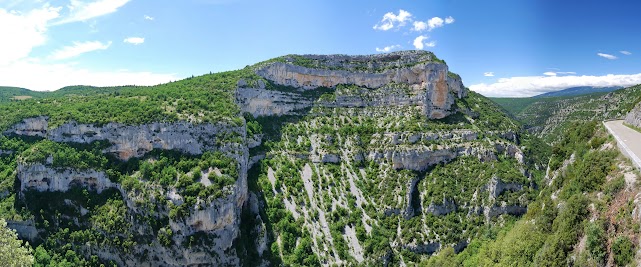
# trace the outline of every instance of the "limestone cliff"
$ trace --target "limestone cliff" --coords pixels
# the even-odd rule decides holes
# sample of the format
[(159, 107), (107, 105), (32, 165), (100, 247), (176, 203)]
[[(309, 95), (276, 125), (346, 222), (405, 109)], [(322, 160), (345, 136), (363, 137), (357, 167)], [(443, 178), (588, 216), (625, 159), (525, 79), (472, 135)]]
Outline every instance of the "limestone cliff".
[(24, 136), (35, 136), (47, 138), (53, 141), (89, 144), (96, 141), (107, 141), (112, 145), (103, 152), (111, 154), (122, 160), (127, 160), (133, 157), (140, 157), (154, 149), (169, 150), (176, 150), (190, 154), (201, 154), (205, 151), (220, 150), (227, 153), (234, 154), (238, 152), (237, 146), (241, 144), (225, 143), (223, 139), (231, 135), (236, 136), (242, 140), (245, 136), (244, 126), (232, 126), (225, 124), (194, 124), (185, 122), (165, 123), (155, 123), (140, 125), (125, 125), (117, 123), (111, 123), (101, 126), (97, 126), (90, 124), (82, 124), (72, 121), (53, 129), (48, 129), (48, 118), (44, 116), (30, 118), (26, 118), (6, 131), (5, 134)]
[[(254, 137), (244, 140), (246, 131), (244, 126), (239, 127), (222, 124), (202, 124), (196, 125), (184, 122), (168, 123), (155, 123), (143, 125), (124, 125), (115, 123), (99, 126), (70, 122), (53, 129), (48, 129), (47, 117), (28, 118), (10, 128), (5, 134), (21, 136), (37, 136), (60, 142), (83, 144), (91, 144), (97, 141), (106, 141), (111, 145), (102, 152), (113, 155), (120, 160), (126, 161), (134, 157), (141, 157), (154, 149), (165, 150), (176, 150), (187, 154), (198, 155), (208, 151), (219, 151), (232, 158), (237, 165), (238, 176), (234, 185), (222, 189), (226, 192), (223, 197), (209, 201), (201, 199), (186, 218), (178, 218), (168, 221), (173, 234), (172, 239), (176, 246), (168, 247), (153, 243), (136, 247), (131, 255), (124, 255), (113, 248), (90, 246), (85, 248), (92, 253), (125, 266), (180, 266), (206, 264), (237, 265), (240, 261), (233, 252), (233, 243), (239, 235), (241, 211), (248, 197), (247, 182), (248, 147), (261, 142)], [(26, 163), (19, 160), (17, 170), (17, 177), (20, 183), (20, 190), (24, 195), (33, 192), (67, 192), (73, 187), (80, 187), (99, 194), (108, 189), (116, 189), (125, 202), (130, 213), (139, 216), (151, 216), (144, 206), (142, 196), (134, 192), (125, 190), (121, 184), (112, 182), (105, 172), (92, 169), (79, 169), (52, 166), (53, 159), (50, 155), (44, 162)], [(198, 232), (212, 237), (212, 242), (203, 247), (185, 248), (181, 245)], [(141, 224), (132, 217), (127, 220), (132, 225), (136, 225), (139, 234), (148, 235), (157, 234), (147, 225)], [(36, 240), (38, 231), (31, 227), (15, 227), (25, 239)], [(181, 199), (181, 196), (172, 191), (166, 191), (159, 187), (153, 185), (151, 188), (169, 200)], [(151, 215), (158, 218), (168, 217), (167, 202), (163, 199), (156, 199), (161, 214)], [(143, 254), (149, 255), (145, 258), (134, 257)], [(76, 220), (77, 227), (84, 226)], [(11, 225), (23, 225), (19, 221)], [(229, 139), (234, 134), (237, 138)]]
[(112, 183), (104, 172), (92, 170), (76, 170), (68, 168), (62, 169), (57, 169), (51, 168), (42, 164), (34, 164), (30, 165), (18, 164), (17, 171), (17, 175), (20, 182), (21, 191), (34, 190), (41, 192), (47, 191), (52, 192), (56, 191), (61, 192), (65, 192), (74, 186), (80, 186), (99, 193), (108, 188), (115, 188), (116, 185)]
[(636, 127), (641, 128), (641, 103), (639, 103), (626, 115), (625, 120), (625, 122), (631, 125)]
[[(331, 55), (327, 56), (313, 55), (299, 56), (316, 62), (315, 68), (296, 65), (294, 60), (285, 58), (285, 62), (274, 62), (258, 68), (255, 73), (277, 85), (295, 88), (295, 92), (266, 91), (262, 82), (258, 88), (249, 88), (245, 81), (240, 82), (236, 97), (243, 111), (251, 113), (255, 116), (262, 116), (292, 114), (291, 112), (313, 106), (316, 99), (304, 96), (304, 92), (325, 88), (335, 89), (340, 85), (355, 86), (365, 90), (337, 91), (333, 101), (322, 101), (316, 105), (328, 107), (357, 107), (413, 105), (420, 106), (427, 117), (434, 119), (444, 118), (453, 112), (452, 107), (455, 98), (465, 97), (466, 91), (459, 76), (450, 73), (446, 64), (434, 60), (429, 53), (417, 51), (405, 51), (386, 55), (352, 56)], [(363, 62), (375, 62), (383, 58), (387, 59), (383, 65), (363, 64)]]
[[(403, 255), (410, 252), (418, 259), (450, 246), (460, 252), (479, 232), (484, 222), (490, 226), (504, 214), (519, 215), (525, 212), (532, 188), (518, 124), (492, 106), (488, 100), (466, 89), (458, 75), (450, 72), (446, 63), (427, 51), (404, 51), (387, 54), (355, 56), (337, 55), (289, 55), (246, 68), (243, 74), (230, 79), (212, 77), (196, 85), (205, 88), (233, 84), (227, 90), (235, 115), (220, 121), (188, 119), (200, 116), (199, 103), (187, 97), (167, 100), (159, 113), (177, 111), (167, 119), (130, 124), (103, 121), (99, 124), (79, 123), (93, 120), (42, 115), (26, 118), (6, 127), (3, 135), (25, 140), (25, 148), (1, 147), (0, 156), (16, 156), (17, 200), (27, 202), (26, 207), (40, 207), (39, 197), (61, 197), (55, 204), (64, 214), (37, 215), (13, 224), (23, 237), (32, 240), (45, 239), (58, 227), (77, 228), (110, 241), (97, 245), (91, 240), (73, 240), (76, 252), (87, 257), (95, 254), (101, 260), (123, 266), (224, 266), (276, 264), (291, 265), (374, 265), (382, 261), (403, 265)], [(99, 156), (105, 161), (85, 169), (55, 163), (56, 150), (39, 155), (37, 143), (62, 145), (79, 154), (70, 163), (84, 155)], [(107, 213), (118, 218), (125, 234), (93, 229), (101, 208), (110, 208)], [(116, 92), (106, 97), (139, 100), (134, 92), (126, 95)], [(91, 199), (94, 206), (80, 205), (83, 195)], [(154, 95), (155, 99), (165, 99), (164, 95)], [(121, 248), (135, 241), (135, 246)]]

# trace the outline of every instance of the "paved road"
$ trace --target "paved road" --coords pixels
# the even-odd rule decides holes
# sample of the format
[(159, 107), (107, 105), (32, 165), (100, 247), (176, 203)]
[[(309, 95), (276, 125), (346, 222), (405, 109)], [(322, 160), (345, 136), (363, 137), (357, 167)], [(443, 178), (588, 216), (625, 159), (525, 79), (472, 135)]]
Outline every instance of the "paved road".
[(623, 124), (623, 120), (618, 120), (614, 121), (610, 121), (604, 122), (604, 124), (610, 133), (614, 136), (617, 141), (619, 147), (626, 156), (632, 160), (634, 164), (637, 168), (641, 169), (641, 133), (634, 130), (624, 125)]

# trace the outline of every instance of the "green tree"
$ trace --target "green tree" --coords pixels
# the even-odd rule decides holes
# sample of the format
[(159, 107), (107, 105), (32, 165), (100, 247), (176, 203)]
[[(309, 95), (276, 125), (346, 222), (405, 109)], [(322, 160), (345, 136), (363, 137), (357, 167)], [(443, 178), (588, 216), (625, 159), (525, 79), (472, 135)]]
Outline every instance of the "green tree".
[(627, 236), (623, 236), (618, 238), (613, 242), (612, 247), (613, 258), (617, 266), (625, 266), (630, 263), (634, 256), (633, 244)]
[(32, 266), (34, 262), (34, 259), (31, 253), (31, 249), (28, 244), (23, 244), (22, 240), (19, 240), (15, 231), (7, 227), (7, 223), (4, 219), (0, 218), (0, 261), (3, 265), (8, 266)]
[(593, 222), (588, 224), (586, 228), (587, 242), (587, 248), (592, 256), (597, 262), (602, 263), (604, 262), (606, 254), (606, 250), (605, 246), (606, 242), (605, 233), (602, 222), (596, 221), (598, 222)]

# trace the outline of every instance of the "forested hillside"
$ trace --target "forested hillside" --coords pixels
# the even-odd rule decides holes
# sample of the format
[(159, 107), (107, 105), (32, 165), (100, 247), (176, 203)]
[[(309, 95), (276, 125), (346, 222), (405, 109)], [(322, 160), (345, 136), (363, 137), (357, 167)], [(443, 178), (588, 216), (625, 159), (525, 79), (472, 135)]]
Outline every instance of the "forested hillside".
[(635, 259), (640, 221), (638, 216), (639, 208), (639, 172), (632, 167), (631, 163), (618, 152), (616, 144), (598, 121), (583, 123), (576, 123), (568, 127), (558, 143), (554, 146), (549, 168), (545, 176), (541, 191), (536, 198), (528, 207), (528, 211), (521, 219), (506, 223), (504, 228), (497, 232), (490, 232), (482, 238), (472, 242), (464, 252), (455, 255), (452, 251), (442, 251), (438, 256), (428, 259), (426, 266), (614, 266), (634, 266), (638, 265)]
[(641, 86), (637, 85), (607, 93), (601, 93), (584, 95), (571, 97), (529, 98), (494, 98), (493, 100), (504, 108), (524, 124), (529, 131), (549, 142), (556, 141), (570, 124), (577, 122), (584, 122), (594, 120), (617, 119), (622, 119), (633, 108), (635, 104), (641, 101)]
[[(234, 71), (203, 75), (156, 86), (89, 87), (76, 85), (51, 92), (35, 92), (17, 88), (0, 88), (0, 215), (25, 243), (37, 266), (416, 266), (530, 266), (633, 264), (639, 225), (635, 201), (638, 175), (618, 153), (613, 142), (597, 121), (581, 122), (624, 114), (633, 106), (640, 86), (604, 95), (535, 102), (520, 112), (539, 116), (515, 118), (491, 100), (468, 90), (443, 61), (427, 51), (403, 51), (376, 55), (286, 55)], [(530, 126), (561, 120), (540, 132)]]

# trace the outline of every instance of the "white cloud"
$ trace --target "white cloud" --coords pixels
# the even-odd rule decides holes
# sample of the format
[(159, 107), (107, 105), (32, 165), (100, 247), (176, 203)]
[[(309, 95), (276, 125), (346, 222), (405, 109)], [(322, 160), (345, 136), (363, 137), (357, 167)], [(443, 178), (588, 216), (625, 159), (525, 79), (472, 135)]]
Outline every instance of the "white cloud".
[(147, 20), (153, 21), (154, 19), (155, 18), (148, 15), (144, 15), (144, 19)]
[(446, 18), (445, 21), (446, 24), (450, 24), (455, 22), (455, 19), (451, 16), (450, 16)]
[(46, 4), (41, 8), (32, 10), (26, 13), (5, 10), (0, 8), (0, 26), (0, 35), (3, 39), (0, 43), (0, 66), (5, 65), (28, 56), (33, 48), (39, 46), (44, 45), (47, 39), (46, 35), (48, 22), (58, 17), (61, 8), (50, 7)]
[(59, 89), (65, 86), (76, 85), (108, 86), (129, 85), (154, 85), (180, 79), (174, 74), (160, 74), (148, 72), (116, 71), (96, 71), (80, 68), (73, 64), (43, 64), (35, 60), (24, 60), (5, 67), (0, 66), (0, 84), (8, 86), (13, 86), (26, 88), (39, 91), (49, 91)]
[(421, 50), (425, 48), (423, 47), (432, 47), (436, 46), (436, 41), (424, 42), (430, 37), (423, 35), (416, 37), (414, 41), (413, 40), (413, 44), (415, 48)]
[(493, 77), (494, 76), (494, 72), (485, 72), (483, 75), (486, 77)]
[(470, 89), (487, 96), (500, 97), (528, 97), (548, 92), (561, 90), (573, 87), (584, 86), (602, 87), (619, 86), (627, 87), (634, 85), (641, 84), (641, 73), (637, 74), (625, 75), (617, 75), (611, 74), (600, 76), (578, 76), (574, 75), (566, 76), (531, 76), (504, 78), (498, 79), (497, 83), (487, 84), (483, 83), (471, 85)]
[(90, 41), (86, 42), (74, 42), (72, 46), (67, 46), (53, 52), (50, 56), (51, 59), (58, 60), (66, 59), (78, 56), (84, 53), (87, 53), (93, 51), (99, 50), (103, 50), (108, 49), (112, 42), (104, 43), (104, 44), (98, 41)]
[(79, 67), (80, 63), (51, 64), (46, 59), (67, 58), (76, 56), (82, 53), (107, 48), (111, 43), (89, 42), (77, 43), (54, 52), (49, 58), (43, 59), (36, 58), (31, 55), (33, 48), (47, 44), (49, 26), (86, 19), (110, 13), (114, 11), (128, 1), (96, 1), (86, 4), (72, 0), (70, 17), (61, 16), (62, 7), (53, 7), (48, 4), (44, 4), (38, 8), (22, 12), (0, 8), (0, 36), (4, 37), (0, 43), (0, 85), (22, 87), (40, 91), (58, 89), (65, 86), (74, 85), (112, 86), (121, 85), (152, 85), (179, 79), (175, 74), (162, 74), (147, 72), (121, 71), (100, 71)]
[(78, 0), (71, 0), (69, 5), (66, 7), (70, 10), (69, 15), (65, 17), (61, 20), (56, 22), (55, 24), (62, 24), (81, 21), (85, 21), (94, 18), (116, 12), (118, 9), (128, 3), (131, 0), (98, 0), (91, 2), (85, 2)]
[(412, 17), (411, 13), (401, 9), (397, 15), (392, 12), (389, 12), (385, 14), (380, 22), (373, 26), (373, 29), (378, 30), (386, 31), (391, 29), (395, 27), (400, 27), (405, 26), (406, 22), (411, 21), (411, 17)]
[(628, 51), (622, 50), (624, 51), (620, 51), (621, 54), (627, 55), (631, 55), (632, 53)]
[(455, 19), (450, 16), (444, 19), (443, 19), (439, 17), (434, 17), (430, 19), (426, 22), (420, 21), (414, 21), (412, 30), (420, 32), (425, 30), (430, 31), (436, 28), (439, 28), (445, 26), (443, 25), (454, 23)]
[[(552, 76), (569, 75), (576, 75), (576, 72), (570, 72), (552, 71), (547, 71), (549, 72), (544, 72), (543, 75), (548, 76)], [(555, 69), (558, 70), (560, 69)]]
[(444, 24), (444, 20), (439, 17), (434, 17), (430, 19), (427, 22), (429, 30), (431, 30), (435, 28), (442, 27)]
[(376, 51), (379, 52), (389, 52), (395, 49), (397, 49), (401, 47), (400, 45), (390, 45), (392, 46), (387, 46), (381, 49), (381, 48), (376, 47)]
[(132, 44), (137, 45), (144, 43), (145, 39), (146, 38), (138, 37), (129, 37), (123, 40), (125, 41), (123, 42)]
[(617, 57), (613, 55), (609, 54), (601, 53), (597, 53), (598, 56), (611, 60), (613, 60), (617, 59)]
[(422, 31), (426, 29), (427, 29), (428, 26), (426, 22), (420, 21), (417, 21), (413, 22), (413, 30), (416, 31)]

